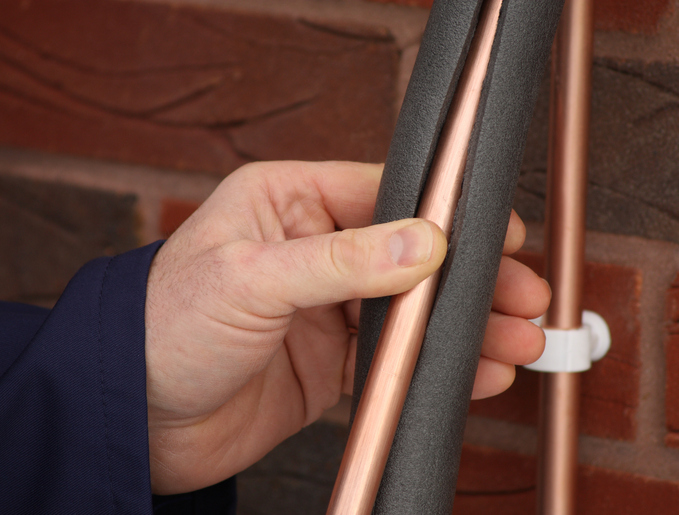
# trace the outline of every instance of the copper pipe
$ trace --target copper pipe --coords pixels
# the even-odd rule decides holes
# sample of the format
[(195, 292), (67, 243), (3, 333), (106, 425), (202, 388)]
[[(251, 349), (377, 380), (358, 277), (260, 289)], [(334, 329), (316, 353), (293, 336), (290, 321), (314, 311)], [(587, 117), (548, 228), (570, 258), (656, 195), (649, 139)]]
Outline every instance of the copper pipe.
[[(440, 270), (411, 290), (392, 298), (385, 319), (345, 451), (327, 513), (333, 515), (358, 515), (371, 513), (422, 343), (440, 278)], [(460, 196), (469, 142), (473, 128), (498, 23), (502, 0), (485, 0), (478, 26), (441, 135), (417, 215), (438, 224), (448, 236), (451, 232), (455, 210)]]
[(537, 500), (538, 504), (538, 514), (547, 515), (571, 515), (576, 514), (577, 466), (580, 378), (577, 373), (544, 373), (541, 377), (539, 474)]
[[(576, 329), (582, 326), (582, 302), (586, 216), (587, 170), (590, 111), (593, 26), (593, 2), (589, 0), (566, 0), (552, 55), (552, 84), (550, 104), (550, 140), (548, 172), (546, 223), (546, 276), (552, 288), (553, 294), (551, 305), (545, 317), (544, 327), (556, 329)], [(539, 442), (538, 515), (574, 515), (576, 507), (580, 375), (576, 373), (545, 373), (541, 377)]]

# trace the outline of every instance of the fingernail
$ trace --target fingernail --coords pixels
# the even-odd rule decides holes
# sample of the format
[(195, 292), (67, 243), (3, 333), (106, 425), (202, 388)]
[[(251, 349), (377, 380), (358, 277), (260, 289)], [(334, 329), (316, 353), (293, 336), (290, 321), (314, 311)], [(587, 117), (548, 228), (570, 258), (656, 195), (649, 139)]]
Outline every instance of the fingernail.
[(391, 235), (389, 242), (389, 251), (392, 261), (399, 266), (404, 267), (421, 264), (426, 262), (430, 259), (433, 248), (433, 235), (430, 226), (423, 222), (417, 222), (400, 229)]

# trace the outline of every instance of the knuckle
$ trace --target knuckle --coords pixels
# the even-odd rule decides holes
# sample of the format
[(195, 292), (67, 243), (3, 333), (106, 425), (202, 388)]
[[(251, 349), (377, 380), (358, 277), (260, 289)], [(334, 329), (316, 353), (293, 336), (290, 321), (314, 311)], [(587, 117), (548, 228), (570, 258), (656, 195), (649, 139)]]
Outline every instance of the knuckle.
[(249, 278), (259, 275), (252, 272), (255, 271), (260, 271), (263, 267), (261, 263), (263, 256), (264, 246), (255, 244), (246, 240), (241, 240), (219, 248), (219, 256), (214, 265), (217, 273), (212, 275), (218, 275), (225, 281), (232, 285), (236, 285), (241, 288), (247, 289), (250, 294), (255, 285)]
[(287, 304), (283, 297), (281, 287), (283, 283), (272, 265), (276, 260), (275, 255), (275, 249), (268, 245), (247, 240), (240, 240), (230, 244), (227, 248), (222, 250), (219, 268), (220, 281), (224, 284), (230, 295), (228, 300), (228, 304), (244, 312), (251, 313), (256, 313), (265, 317), (276, 316), (287, 309)]
[(361, 231), (353, 229), (347, 229), (335, 234), (330, 243), (330, 264), (339, 276), (355, 276), (357, 272), (366, 267), (369, 261), (370, 247), (370, 243)]

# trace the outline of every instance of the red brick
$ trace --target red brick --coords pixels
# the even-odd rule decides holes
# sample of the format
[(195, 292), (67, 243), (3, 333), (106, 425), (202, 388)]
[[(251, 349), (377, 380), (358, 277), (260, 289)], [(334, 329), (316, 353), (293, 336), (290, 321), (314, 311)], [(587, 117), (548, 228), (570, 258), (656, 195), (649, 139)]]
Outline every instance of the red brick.
[(679, 448), (679, 432), (668, 432), (665, 437), (665, 445), (668, 447), (675, 448)]
[(593, 467), (581, 466), (579, 471), (578, 488), (578, 506), (577, 513), (584, 515), (614, 514), (619, 515), (637, 515), (642, 514), (665, 515), (675, 514), (679, 505), (679, 482), (662, 481), (628, 473), (606, 470)]
[(679, 322), (679, 288), (673, 287), (668, 290), (666, 297), (666, 318), (667, 322), (671, 323), (675, 323)]
[(671, 11), (672, 5), (669, 0), (596, 0), (594, 4), (595, 16), (595, 26), (597, 30), (622, 31), (633, 33), (655, 33), (662, 18)]
[(433, 0), (371, 0), (380, 3), (392, 3), (400, 5), (413, 6), (426, 8), (430, 8), (433, 4)]
[(159, 226), (159, 231), (164, 238), (169, 237), (200, 205), (201, 203), (172, 198), (167, 198), (162, 200), (161, 205), (161, 212)]
[(457, 489), (458, 494), (464, 493), (469, 494), (491, 493), (529, 490), (535, 486), (536, 470), (534, 457), (501, 451), (494, 449), (469, 445), (465, 444), (462, 451)]
[(137, 197), (131, 194), (116, 193), (49, 181), (37, 181), (26, 178), (0, 175), (0, 277), (0, 299), (48, 305), (59, 296), (72, 276), (88, 261), (103, 255), (112, 255), (132, 249), (138, 245), (137, 231), (138, 227)]
[[(666, 422), (668, 430), (672, 432), (679, 432), (679, 334), (672, 334), (667, 337), (666, 342), (666, 395), (665, 399), (666, 405)], [(673, 443), (671, 447), (677, 447), (675, 439), (669, 439)]]
[[(639, 306), (641, 275), (638, 269), (609, 264), (586, 263), (585, 275), (584, 308), (597, 312), (608, 322), (612, 337), (612, 346), (607, 356), (593, 365), (592, 369), (582, 375), (581, 420), (581, 432), (590, 435), (632, 441), (636, 432), (636, 412), (639, 400), (640, 359), (639, 355), (640, 335)], [(470, 413), (535, 426), (537, 417), (539, 374), (519, 368), (515, 384), (506, 392), (493, 398), (473, 402)], [(542, 272), (541, 256), (530, 253), (520, 253), (519, 258), (538, 272)]]
[[(466, 445), (463, 451), (453, 514), (458, 515), (521, 515), (535, 512), (535, 501), (536, 467), (535, 458), (514, 453)], [(578, 472), (577, 513), (581, 515), (596, 515), (605, 514), (636, 515), (643, 514), (668, 515), (676, 513), (676, 507), (679, 503), (679, 483), (653, 479), (628, 473), (581, 465)]]
[(666, 318), (669, 334), (675, 334), (679, 333), (679, 288), (673, 286), (667, 291), (666, 298)]
[(535, 513), (536, 499), (535, 487), (528, 491), (506, 492), (502, 492), (484, 495), (475, 493), (457, 492), (454, 500), (453, 515), (523, 515)]
[(668, 431), (665, 440), (667, 447), (679, 448), (679, 274), (672, 283), (666, 297), (666, 305), (667, 335), (665, 344), (666, 372), (666, 389), (665, 393), (666, 423)]
[(101, 158), (225, 174), (247, 161), (278, 159), (350, 159), (376, 162), (384, 159), (393, 127), (395, 91), (400, 51), (387, 29), (367, 24), (327, 27), (291, 17), (250, 14), (197, 5), (177, 5), (137, 1), (83, 0), (7, 0), (0, 3), (0, 50), (4, 57), (0, 65), (0, 143)]
[(480, 447), (464, 445), (461, 460), (453, 511), (453, 515), (464, 515), (468, 514), (483, 515), (487, 514), (518, 515), (534, 512), (535, 503), (536, 465), (534, 457)]

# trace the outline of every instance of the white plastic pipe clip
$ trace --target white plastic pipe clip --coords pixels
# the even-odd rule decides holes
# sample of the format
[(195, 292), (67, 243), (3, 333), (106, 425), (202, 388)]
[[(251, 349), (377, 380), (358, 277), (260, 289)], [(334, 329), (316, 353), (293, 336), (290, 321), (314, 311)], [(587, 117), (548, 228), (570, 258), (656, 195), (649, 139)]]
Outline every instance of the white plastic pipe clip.
[[(601, 316), (591, 311), (584, 311), (582, 318), (582, 328), (569, 330), (549, 329), (544, 329), (546, 337), (545, 349), (542, 355), (536, 362), (524, 367), (528, 369), (541, 372), (582, 372), (591, 368), (591, 363), (599, 360), (604, 357), (610, 348), (611, 340), (610, 332), (607, 324)], [(541, 326), (542, 317), (531, 321)]]

